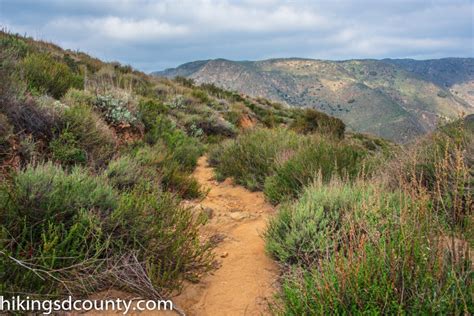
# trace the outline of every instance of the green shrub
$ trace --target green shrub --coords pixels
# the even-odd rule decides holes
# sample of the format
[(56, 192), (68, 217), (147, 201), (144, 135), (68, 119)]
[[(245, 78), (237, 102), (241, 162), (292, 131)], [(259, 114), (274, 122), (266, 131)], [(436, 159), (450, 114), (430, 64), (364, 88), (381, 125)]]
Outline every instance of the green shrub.
[(143, 178), (144, 176), (142, 168), (138, 162), (134, 159), (126, 155), (114, 160), (109, 163), (107, 169), (105, 170), (105, 174), (109, 180), (109, 182), (119, 189), (123, 190), (132, 188), (144, 180)]
[(72, 134), (77, 141), (79, 147), (86, 151), (89, 162), (94, 166), (103, 166), (111, 159), (114, 153), (117, 141), (113, 132), (92, 109), (90, 106), (80, 104), (67, 108), (64, 112), (63, 116), (68, 132)]
[(138, 149), (133, 157), (141, 166), (144, 171), (142, 172), (147, 178), (151, 182), (158, 179), (164, 190), (171, 191), (178, 194), (184, 198), (196, 198), (201, 196), (202, 194), (200, 187), (196, 179), (191, 176), (188, 171), (186, 171), (180, 161), (176, 160), (175, 153), (170, 153), (168, 148), (163, 143), (159, 143), (152, 146), (146, 146)]
[[(111, 215), (110, 226), (114, 228), (114, 235), (119, 236), (114, 246), (120, 249), (136, 249), (138, 262), (143, 262), (147, 275), (155, 288), (159, 289), (161, 294), (168, 294), (172, 290), (180, 288), (183, 279), (195, 281), (202, 272), (210, 268), (212, 256), (210, 249), (210, 244), (201, 242), (199, 238), (199, 228), (203, 223), (203, 218), (200, 217), (196, 219), (191, 210), (180, 206), (178, 201), (170, 194), (139, 188), (122, 195), (118, 207)], [(130, 288), (130, 284), (123, 284), (126, 288), (143, 293), (146, 289)]]
[(50, 55), (41, 53), (30, 53), (23, 59), (21, 66), (24, 72), (30, 90), (36, 92), (49, 94), (57, 99), (61, 98), (67, 91), (70, 87), (81, 89), (84, 83), (82, 76), (74, 73), (66, 64), (57, 61), (52, 57)]
[(296, 198), (304, 186), (311, 183), (316, 177), (321, 176), (323, 181), (327, 182), (334, 176), (340, 177), (349, 180), (355, 179), (363, 170), (366, 151), (360, 148), (336, 142), (320, 137), (313, 137), (296, 152), (285, 159), (285, 161), (275, 167), (274, 175), (267, 177), (264, 187), (264, 191), (266, 196), (274, 205), (286, 199)]
[(59, 136), (51, 141), (49, 145), (50, 150), (52, 155), (52, 158), (56, 161), (66, 165), (83, 164), (87, 162), (86, 152), (81, 148), (79, 147), (78, 142), (74, 134), (67, 129), (62, 130)]
[[(287, 264), (301, 264), (309, 266), (326, 256), (333, 254), (343, 242), (348, 242), (349, 236), (357, 226), (357, 222), (366, 232), (375, 228), (363, 226), (368, 223), (376, 227), (378, 223), (373, 223), (375, 219), (379, 218), (392, 209), (396, 212), (400, 207), (400, 200), (397, 195), (385, 194), (380, 194), (373, 188), (362, 183), (353, 185), (347, 184), (333, 183), (324, 185), (319, 178), (320, 182), (307, 187), (301, 197), (293, 204), (286, 204), (282, 206), (275, 217), (270, 220), (265, 236), (267, 251), (278, 260)], [(365, 209), (369, 204), (372, 209)]]
[(183, 279), (196, 280), (203, 271), (209, 269), (212, 257), (209, 244), (200, 241), (199, 228), (205, 217), (196, 217), (191, 210), (181, 207), (179, 201), (172, 194), (162, 192), (146, 184), (138, 185), (120, 195), (101, 177), (94, 177), (81, 168), (75, 166), (69, 174), (57, 165), (47, 164), (29, 167), (15, 175), (12, 184), (2, 183), (0, 190), (0, 201), (2, 208), (0, 215), (0, 294), (28, 293), (58, 295), (88, 295), (92, 292), (112, 287), (133, 291), (145, 297), (156, 298), (180, 287)]
[(63, 97), (62, 100), (65, 104), (69, 106), (84, 105), (93, 105), (93, 104), (95, 100), (95, 96), (90, 92), (86, 90), (79, 90), (75, 88), (70, 88), (67, 92)]
[(262, 189), (266, 177), (272, 174), (275, 166), (275, 160), (279, 154), (285, 151), (291, 151), (297, 148), (300, 141), (296, 133), (282, 129), (276, 130), (264, 129), (251, 130), (246, 131), (235, 139), (215, 150), (212, 155), (213, 164), (217, 163), (216, 170), (218, 177), (233, 177), (237, 183), (241, 184), (251, 189)]
[[(4, 256), (10, 256), (19, 260), (32, 267), (39, 266), (46, 270), (51, 270), (64, 268), (94, 257), (102, 251), (105, 241), (98, 226), (98, 219), (114, 209), (117, 204), (115, 191), (101, 179), (92, 177), (82, 169), (77, 167), (68, 174), (60, 167), (50, 164), (30, 166), (15, 176), (10, 187), (4, 185), (0, 190), (0, 202), (3, 206), (0, 216), (1, 230), (9, 237), (1, 242), (3, 254), (0, 271), (5, 271), (0, 282), (6, 291), (18, 291), (30, 293), (56, 293), (58, 284), (51, 278), (42, 278), (33, 269), (28, 270), (11, 260), (7, 260)], [(87, 213), (92, 209), (96, 213)]]
[(198, 89), (193, 89), (191, 95), (196, 98), (202, 103), (209, 103), (210, 101), (209, 97), (206, 92), (203, 91)]
[(344, 137), (345, 125), (340, 119), (332, 117), (324, 113), (311, 109), (307, 109), (304, 111), (297, 111), (298, 115), (296, 117), (290, 125), (290, 128), (300, 133), (311, 133), (318, 132), (322, 134), (336, 136), (334, 137), (342, 138)]
[(145, 98), (139, 101), (138, 111), (140, 118), (144, 124), (146, 130), (152, 129), (155, 123), (157, 117), (168, 112), (167, 106), (160, 102), (154, 99), (145, 99)]
[[(281, 292), (274, 307), (277, 315), (347, 314), (470, 314), (474, 308), (472, 293), (472, 264), (466, 239), (469, 229), (443, 226), (441, 217), (436, 216), (434, 200), (415, 176), (408, 182), (401, 182), (398, 191), (390, 193), (380, 186), (358, 183), (353, 186), (347, 184), (326, 186), (321, 184), (308, 188), (297, 203), (282, 208), (276, 218), (272, 220), (266, 233), (267, 249), (275, 258), (293, 266), (283, 279)], [(468, 204), (460, 207), (465, 211), (469, 208)]]
[(164, 142), (167, 146), (172, 155), (172, 159), (178, 162), (184, 171), (192, 171), (195, 167), (197, 163), (197, 159), (202, 155), (204, 149), (201, 143), (195, 138), (187, 136), (183, 131), (177, 128), (175, 123), (165, 116), (159, 115), (161, 116), (156, 117), (154, 124), (144, 137), (149, 144), (154, 144), (160, 141)]
[(308, 271), (296, 269), (284, 278), (277, 314), (290, 315), (341, 314), (432, 314), (453, 315), (470, 314), (474, 309), (472, 294), (472, 269), (471, 262), (462, 256), (453, 262), (451, 250), (444, 250), (440, 242), (426, 235), (426, 231), (416, 232), (417, 226), (403, 228), (391, 227), (384, 231), (383, 235), (375, 240), (361, 240), (359, 246), (344, 250), (348, 255), (341, 252), (325, 259), (316, 267)]

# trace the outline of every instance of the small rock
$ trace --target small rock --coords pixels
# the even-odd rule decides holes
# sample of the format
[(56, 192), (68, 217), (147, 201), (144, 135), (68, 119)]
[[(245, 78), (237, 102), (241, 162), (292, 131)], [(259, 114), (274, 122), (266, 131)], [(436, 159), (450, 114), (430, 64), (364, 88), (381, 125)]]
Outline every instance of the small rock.
[(202, 210), (202, 212), (206, 215), (207, 219), (211, 219), (212, 218), (214, 214), (214, 210), (212, 208), (208, 207), (203, 207)]
[(226, 258), (228, 256), (228, 252), (224, 252), (219, 256), (222, 258)]
[(241, 220), (249, 217), (249, 214), (244, 212), (231, 212), (229, 215), (231, 219), (239, 221)]

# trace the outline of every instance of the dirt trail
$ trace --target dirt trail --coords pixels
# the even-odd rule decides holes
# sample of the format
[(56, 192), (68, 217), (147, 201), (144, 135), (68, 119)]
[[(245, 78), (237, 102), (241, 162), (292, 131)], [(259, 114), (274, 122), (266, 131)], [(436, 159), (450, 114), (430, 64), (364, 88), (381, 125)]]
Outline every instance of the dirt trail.
[(173, 299), (188, 315), (257, 315), (268, 314), (268, 301), (276, 291), (275, 287), (278, 270), (277, 266), (265, 253), (263, 240), (261, 236), (266, 226), (266, 222), (269, 216), (275, 210), (265, 201), (262, 192), (251, 192), (240, 186), (233, 185), (229, 179), (221, 183), (215, 182), (213, 169), (208, 166), (206, 157), (201, 157), (194, 173), (195, 177), (203, 187), (210, 189), (207, 197), (199, 203), (204, 208), (212, 212), (212, 216), (205, 229), (210, 235), (218, 234), (224, 238), (215, 249), (216, 257), (220, 263), (220, 267), (205, 277), (197, 284), (187, 284), (181, 294)]

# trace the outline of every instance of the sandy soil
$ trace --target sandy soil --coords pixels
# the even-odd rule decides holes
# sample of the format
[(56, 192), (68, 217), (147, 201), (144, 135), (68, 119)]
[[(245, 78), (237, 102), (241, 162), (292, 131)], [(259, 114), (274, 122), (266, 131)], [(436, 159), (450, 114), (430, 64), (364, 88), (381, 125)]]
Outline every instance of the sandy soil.
[(278, 272), (278, 267), (265, 253), (262, 235), (268, 218), (275, 210), (265, 201), (262, 192), (251, 192), (240, 186), (233, 185), (230, 179), (221, 183), (215, 182), (213, 169), (208, 167), (206, 157), (200, 157), (194, 175), (203, 187), (208, 188), (209, 192), (207, 197), (197, 205), (208, 211), (212, 210), (212, 216), (205, 230), (210, 235), (218, 234), (224, 238), (215, 249), (216, 256), (221, 266), (209, 275), (204, 277), (198, 284), (187, 284), (181, 294), (173, 299), (189, 315), (257, 315), (268, 314), (268, 302), (276, 291), (276, 280)]

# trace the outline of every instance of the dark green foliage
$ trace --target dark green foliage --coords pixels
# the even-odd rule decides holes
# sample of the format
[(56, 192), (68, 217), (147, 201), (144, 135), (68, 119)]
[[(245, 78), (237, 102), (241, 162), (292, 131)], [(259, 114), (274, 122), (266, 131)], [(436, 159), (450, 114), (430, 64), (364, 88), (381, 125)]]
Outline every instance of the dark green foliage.
[(169, 110), (168, 107), (161, 102), (155, 99), (142, 99), (139, 103), (138, 110), (140, 118), (144, 125), (146, 130), (151, 130), (156, 122), (157, 117), (163, 114), (167, 114)]
[(200, 197), (202, 193), (198, 183), (194, 178), (189, 175), (189, 170), (180, 162), (176, 152), (171, 152), (161, 143), (151, 146), (143, 147), (137, 150), (133, 157), (134, 160), (138, 162), (142, 169), (141, 175), (142, 173), (149, 182), (157, 182), (161, 184), (165, 190), (168, 190), (177, 194), (184, 198), (195, 198)]
[(181, 84), (186, 87), (194, 87), (195, 83), (193, 79), (189, 78), (187, 78), (180, 76), (178, 76), (174, 78), (175, 81)]
[(24, 72), (30, 90), (36, 92), (49, 94), (56, 98), (62, 97), (70, 87), (81, 89), (83, 86), (83, 78), (79, 75), (73, 72), (66, 64), (56, 61), (54, 58), (47, 54), (39, 53), (29, 53), (22, 62), (21, 66)]
[(175, 123), (163, 115), (161, 115), (156, 117), (154, 123), (145, 135), (145, 140), (150, 144), (154, 144), (160, 141), (165, 143), (171, 151), (173, 160), (174, 160), (180, 164), (182, 169), (188, 171), (193, 170), (196, 165), (198, 157), (203, 153), (203, 145), (195, 138), (187, 136), (183, 131), (177, 128)]
[(343, 138), (345, 130), (345, 125), (340, 119), (333, 117), (327, 115), (321, 112), (316, 111), (312, 109), (307, 109), (303, 112), (299, 110), (299, 113), (290, 125), (290, 128), (293, 129), (299, 133), (304, 133), (304, 134), (317, 132), (323, 134), (328, 135), (332, 135), (338, 138)]
[(210, 102), (210, 100), (206, 92), (199, 89), (193, 89), (192, 93), (191, 95), (196, 98), (202, 103), (206, 103)]
[(64, 128), (67, 128), (68, 133), (72, 134), (77, 144), (77, 146), (86, 152), (88, 160), (93, 166), (102, 166), (108, 162), (113, 156), (116, 145), (116, 140), (113, 133), (109, 128), (93, 110), (89, 105), (79, 104), (70, 107), (65, 110), (63, 114)]
[(79, 147), (78, 141), (73, 133), (67, 129), (62, 130), (59, 136), (51, 141), (49, 145), (53, 160), (61, 163), (67, 165), (81, 164), (85, 164), (87, 160), (86, 153), (83, 149)]
[[(132, 188), (137, 185), (141, 182), (145, 182), (143, 169), (141, 165), (134, 159), (128, 156), (123, 156), (119, 158), (110, 162), (106, 169), (105, 174), (109, 180), (110, 183), (119, 189), (123, 190)], [(153, 174), (151, 175), (153, 178), (154, 173), (150, 171)]]

